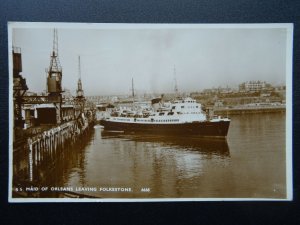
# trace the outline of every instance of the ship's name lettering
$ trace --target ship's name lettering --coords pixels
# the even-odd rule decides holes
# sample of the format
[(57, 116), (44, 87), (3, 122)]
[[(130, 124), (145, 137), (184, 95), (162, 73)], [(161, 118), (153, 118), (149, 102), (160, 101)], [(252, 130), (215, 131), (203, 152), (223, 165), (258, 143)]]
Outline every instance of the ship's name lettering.
[(39, 191), (39, 187), (29, 186), (31, 187), (27, 187), (26, 186), (25, 191), (31, 192), (34, 192)]
[(72, 187), (50, 187), (50, 191), (74, 191), (74, 188)]

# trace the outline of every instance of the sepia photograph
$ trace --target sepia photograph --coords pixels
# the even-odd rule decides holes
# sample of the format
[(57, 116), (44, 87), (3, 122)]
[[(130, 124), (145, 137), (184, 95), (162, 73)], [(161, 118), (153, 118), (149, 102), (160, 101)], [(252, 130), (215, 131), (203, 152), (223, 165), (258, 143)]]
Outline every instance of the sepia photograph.
[(292, 68), (293, 24), (180, 24), (48, 23), (8, 22), (9, 78), (9, 202), (73, 202), (200, 201), (289, 201), (293, 200), (292, 175)]

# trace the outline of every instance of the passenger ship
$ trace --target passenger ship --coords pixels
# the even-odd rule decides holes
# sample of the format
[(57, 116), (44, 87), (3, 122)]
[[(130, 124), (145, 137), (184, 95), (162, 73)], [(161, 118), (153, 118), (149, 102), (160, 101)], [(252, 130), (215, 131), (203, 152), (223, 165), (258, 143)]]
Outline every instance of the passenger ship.
[(113, 112), (110, 117), (100, 120), (100, 125), (104, 126), (104, 130), (113, 131), (131, 132), (137, 133), (139, 132), (159, 134), (178, 134), (191, 135), (215, 137), (226, 137), (227, 135), (230, 123), (230, 119), (217, 116), (210, 118), (202, 111), (201, 104), (197, 103), (194, 99), (189, 97), (182, 99), (178, 99), (168, 104), (161, 104), (160, 99), (156, 99), (152, 100), (152, 111), (144, 110), (139, 112), (125, 111)]

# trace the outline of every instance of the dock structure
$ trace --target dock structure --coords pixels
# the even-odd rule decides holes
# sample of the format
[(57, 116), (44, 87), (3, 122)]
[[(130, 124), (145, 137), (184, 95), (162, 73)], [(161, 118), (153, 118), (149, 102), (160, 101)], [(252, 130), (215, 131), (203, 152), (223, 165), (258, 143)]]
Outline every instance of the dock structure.
[(13, 47), (12, 51), (13, 61), (13, 92), (14, 112), (14, 127), (21, 127), (24, 125), (24, 121), (22, 119), (22, 107), (23, 99), (24, 95), (28, 89), (26, 82), (26, 79), (21, 75), (22, 69), (22, 59), (21, 48), (17, 47)]
[[(26, 142), (14, 147), (14, 160), (15, 162), (13, 166), (13, 196), (20, 197), (31, 197), (35, 195), (41, 196), (39, 191), (26, 191), (26, 189), (31, 187), (40, 188), (47, 179), (53, 175), (57, 169), (61, 168), (61, 165), (67, 165), (70, 155), (79, 154), (75, 152), (74, 147), (85, 143), (90, 139), (93, 128), (93, 124), (87, 119), (72, 121), (62, 124), (41, 132), (31, 137), (28, 137)], [(21, 187), (24, 190), (14, 191)]]
[(230, 107), (218, 107), (214, 108), (214, 113), (218, 114), (219, 115), (234, 115), (245, 114), (264, 113), (284, 113), (286, 112), (286, 108), (285, 105), (279, 105), (269, 106), (265, 105), (267, 106), (239, 106), (228, 108)]
[[(22, 71), (22, 57), (20, 48), (13, 48), (14, 92), (14, 125), (13, 148), (13, 190), (20, 186), (41, 185), (43, 181), (47, 176), (51, 176), (51, 172), (59, 160), (66, 160), (63, 155), (74, 145), (84, 140), (90, 133), (94, 123), (94, 113), (90, 105), (86, 106), (86, 100), (83, 94), (83, 90), (81, 80), (80, 57), (79, 60), (79, 78), (76, 96), (71, 98), (65, 99), (63, 95), (62, 84), (62, 69), (58, 55), (58, 37), (57, 30), (54, 28), (53, 37), (53, 48), (51, 54), (49, 67), (47, 69), (47, 93), (43, 95), (34, 95), (30, 96), (25, 94), (28, 89), (25, 78), (20, 74)], [(19, 192), (14, 194), (18, 196), (23, 193)]]
[(29, 181), (34, 181), (34, 167), (38, 167), (39, 165), (46, 164), (53, 164), (56, 158), (61, 153), (58, 151), (63, 151), (65, 145), (70, 144), (74, 144), (78, 138), (83, 135), (87, 135), (89, 127), (88, 122), (85, 122), (82, 127), (78, 122), (73, 121), (71, 122), (65, 123), (59, 126), (46, 131), (31, 138), (28, 138), (28, 159), (29, 177)]

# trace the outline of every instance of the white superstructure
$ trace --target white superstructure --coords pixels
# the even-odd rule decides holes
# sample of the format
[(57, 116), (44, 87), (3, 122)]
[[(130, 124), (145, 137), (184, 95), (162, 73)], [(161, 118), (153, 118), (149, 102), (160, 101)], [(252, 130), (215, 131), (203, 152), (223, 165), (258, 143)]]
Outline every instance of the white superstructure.
[[(127, 110), (123, 111), (119, 111), (112, 114), (113, 115), (105, 120), (113, 122), (134, 123), (139, 123), (144, 124), (148, 123), (155, 124), (173, 124), (184, 123), (201, 122), (208, 121), (207, 119), (206, 113), (202, 111), (201, 104), (196, 102), (193, 98), (188, 97), (181, 100), (176, 100), (172, 102), (168, 102), (160, 105), (161, 106), (154, 111), (129, 111)], [(212, 122), (225, 121), (229, 121), (229, 119), (227, 118), (216, 117), (215, 119), (208, 120)]]

